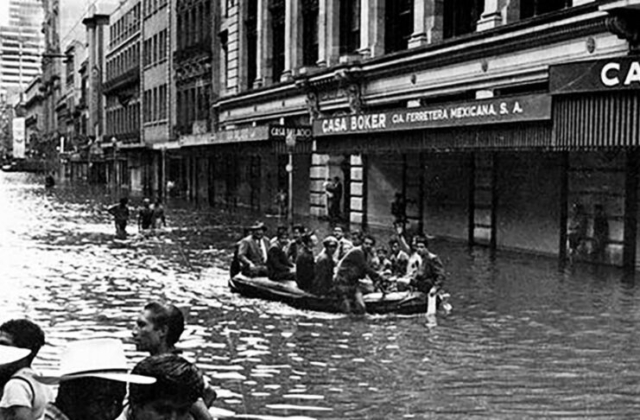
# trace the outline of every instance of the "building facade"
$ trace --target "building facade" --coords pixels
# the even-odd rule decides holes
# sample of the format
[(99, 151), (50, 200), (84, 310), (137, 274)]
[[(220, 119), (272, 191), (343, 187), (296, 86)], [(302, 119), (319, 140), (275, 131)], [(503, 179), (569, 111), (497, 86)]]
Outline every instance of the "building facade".
[(24, 90), (32, 79), (41, 73), (41, 57), (44, 47), (44, 37), (42, 33), (42, 24), (44, 17), (44, 9), (42, 0), (8, 0), (8, 16), (4, 16), (4, 21), (0, 17), (0, 89), (13, 98)]

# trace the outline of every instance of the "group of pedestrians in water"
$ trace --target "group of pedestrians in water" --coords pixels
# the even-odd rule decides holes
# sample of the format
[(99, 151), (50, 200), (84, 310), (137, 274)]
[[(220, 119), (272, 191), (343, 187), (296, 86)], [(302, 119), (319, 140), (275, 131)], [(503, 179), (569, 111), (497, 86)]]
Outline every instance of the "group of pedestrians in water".
[[(156, 199), (153, 205), (150, 199), (144, 198), (141, 205), (137, 210), (137, 218), (138, 228), (140, 232), (166, 227), (166, 221), (165, 210), (161, 199)], [(129, 206), (129, 199), (123, 196), (118, 203), (108, 208), (108, 211), (114, 218), (117, 239), (126, 239), (127, 235), (127, 227), (131, 212)]]
[(419, 233), (409, 237), (406, 232), (404, 220), (394, 222), (394, 233), (388, 243), (388, 248), (383, 246), (376, 249), (376, 240), (373, 235), (360, 231), (354, 231), (347, 235), (343, 227), (337, 224), (330, 234), (321, 240), (322, 248), (316, 253), (318, 241), (316, 232), (301, 225), (293, 225), (289, 234), (289, 228), (282, 226), (277, 228), (276, 234), (271, 240), (265, 236), (267, 228), (261, 221), (246, 228), (245, 235), (236, 245), (230, 273), (232, 277), (240, 273), (248, 277), (267, 277), (274, 281), (294, 280), (299, 288), (315, 295), (337, 300), (345, 313), (362, 313), (366, 310), (363, 295), (377, 290), (385, 293), (402, 290), (413, 289), (426, 293), (433, 292), (441, 287), (446, 277), (441, 259), (429, 250), (429, 236)]
[[(178, 420), (195, 419), (213, 420), (208, 408), (217, 396), (198, 368), (181, 356), (175, 346), (184, 330), (184, 315), (175, 305), (153, 302), (145, 306), (137, 320), (132, 334), (137, 350), (151, 354), (129, 371), (122, 341), (114, 338), (84, 339), (69, 343), (62, 353), (58, 373), (43, 375), (33, 371), (32, 363), (45, 343), (45, 334), (37, 324), (25, 319), (10, 320), (0, 326), (0, 420), (157, 420), (169, 418)], [(52, 385), (58, 385), (57, 394), (54, 398)]]

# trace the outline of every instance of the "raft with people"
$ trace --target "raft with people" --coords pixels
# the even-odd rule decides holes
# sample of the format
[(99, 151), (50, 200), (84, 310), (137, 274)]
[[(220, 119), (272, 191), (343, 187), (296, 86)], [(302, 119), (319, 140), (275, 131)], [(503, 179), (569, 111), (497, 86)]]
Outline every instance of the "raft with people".
[[(275, 281), (264, 277), (249, 277), (240, 273), (229, 279), (229, 286), (232, 291), (247, 297), (282, 302), (298, 309), (336, 313), (341, 312), (340, 302), (331, 296), (319, 296), (300, 289), (294, 280)], [(448, 301), (449, 295), (443, 291), (437, 291), (431, 301), (432, 308), (428, 308), (429, 294), (414, 290), (404, 290), (385, 293), (376, 291), (363, 295), (367, 313), (374, 314), (413, 314), (439, 311), (448, 312), (452, 309)], [(371, 286), (364, 282), (363, 287)]]

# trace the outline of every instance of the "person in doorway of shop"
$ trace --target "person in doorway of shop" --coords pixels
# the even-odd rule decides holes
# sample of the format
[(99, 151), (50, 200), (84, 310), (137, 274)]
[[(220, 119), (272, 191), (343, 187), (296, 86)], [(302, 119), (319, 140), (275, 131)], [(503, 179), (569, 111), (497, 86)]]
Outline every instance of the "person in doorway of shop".
[(140, 231), (144, 230), (148, 230), (153, 228), (153, 215), (154, 211), (151, 207), (151, 203), (148, 198), (144, 198), (142, 203), (142, 207), (138, 211), (138, 227)]
[(375, 243), (375, 239), (370, 235), (364, 235), (361, 245), (357, 246), (350, 250), (338, 264), (335, 278), (334, 285), (342, 306), (342, 310), (346, 313), (355, 313), (360, 314), (366, 312), (362, 291), (359, 286), (359, 281), (367, 276), (373, 281), (376, 286), (382, 283), (384, 280), (381, 275), (374, 270), (370, 264), (371, 257)]
[(63, 350), (60, 360), (60, 372), (54, 375), (39, 375), (35, 377), (38, 381), (48, 385), (59, 384), (56, 400), (47, 404), (44, 420), (113, 420), (123, 411), (123, 403), (126, 393), (126, 383), (152, 384), (156, 380), (153, 378), (129, 374), (129, 370), (122, 342), (118, 339), (105, 338), (97, 339), (79, 340), (71, 343)]
[(46, 405), (52, 398), (51, 389), (35, 380), (35, 372), (31, 367), (32, 362), (45, 342), (45, 334), (39, 326), (27, 319), (13, 319), (0, 325), (0, 345), (29, 350), (27, 355), (16, 361), (0, 366), (0, 386), (2, 390), (0, 401), (0, 419), (15, 420), (40, 420), (44, 414)]
[(327, 183), (326, 187), (327, 199), (327, 210), (329, 218), (330, 223), (334, 223), (338, 222), (341, 218), (341, 212), (340, 210), (343, 192), (343, 188), (342, 183), (340, 177), (334, 177), (332, 182)]
[(434, 292), (441, 288), (445, 279), (445, 273), (443, 264), (440, 258), (429, 250), (429, 243), (427, 237), (422, 235), (416, 237), (413, 243), (417, 253), (421, 259), (420, 265), (417, 271), (410, 281), (409, 286), (423, 293), (430, 293), (434, 287)]
[(262, 222), (258, 222), (249, 227), (250, 234), (239, 242), (238, 249), (238, 259), (240, 263), (241, 271), (245, 276), (252, 277), (267, 276), (267, 255), (269, 247), (269, 241), (265, 236), (266, 227)]
[(276, 194), (276, 198), (275, 200), (278, 211), (278, 218), (286, 218), (288, 214), (287, 215), (288, 205), (288, 195), (285, 189), (280, 188)]
[(53, 175), (53, 173), (49, 173), (45, 178), (45, 187), (48, 188), (53, 188), (55, 185), (55, 179)]
[(299, 250), (295, 266), (295, 274), (296, 282), (299, 288), (312, 293), (314, 279), (315, 279), (315, 260), (313, 251), (316, 241), (315, 233), (313, 232), (308, 232), (302, 235), (301, 240), (302, 247)]
[(320, 296), (325, 296), (331, 294), (333, 287), (333, 281), (336, 262), (334, 258), (338, 247), (338, 240), (332, 236), (328, 236), (324, 238), (323, 243), (324, 249), (321, 251), (316, 260), (314, 270), (314, 280), (312, 288), (313, 293)]
[(117, 239), (125, 239), (127, 235), (126, 229), (130, 213), (128, 206), (128, 198), (124, 197), (120, 199), (119, 203), (110, 207), (108, 211), (114, 218)]
[(568, 223), (567, 237), (568, 243), (569, 258), (573, 259), (583, 251), (586, 245), (588, 222), (587, 216), (584, 207), (581, 203), (574, 203), (571, 209), (571, 212)]
[[(167, 354), (178, 354), (182, 352), (175, 347), (185, 329), (185, 322), (183, 313), (174, 305), (155, 301), (147, 304), (136, 320), (132, 334), (137, 351), (146, 351), (152, 356)], [(206, 383), (203, 392), (202, 399), (196, 400), (190, 410), (194, 420), (211, 420), (208, 409), (216, 398), (216, 394), (212, 387)]]
[(394, 223), (400, 222), (402, 223), (406, 222), (407, 218), (406, 213), (406, 207), (407, 203), (403, 193), (401, 192), (396, 192), (393, 202), (391, 204), (391, 213), (394, 218)]
[(291, 280), (295, 280), (295, 266), (289, 259), (286, 254), (286, 249), (289, 243), (288, 234), (286, 227), (279, 227), (277, 231), (276, 241), (272, 243), (269, 249), (267, 259), (267, 264), (268, 278), (275, 281)]
[(163, 207), (162, 201), (159, 197), (154, 203), (152, 211), (153, 227), (157, 229), (162, 228), (167, 226), (164, 205)]
[(606, 258), (606, 249), (609, 238), (609, 227), (608, 218), (605, 212), (602, 204), (596, 204), (594, 208), (593, 233), (593, 239), (592, 256), (595, 261), (600, 262), (604, 262)]
[(156, 382), (150, 385), (144, 385), (132, 383), (129, 388), (128, 400), (129, 404), (116, 420), (190, 420), (194, 418), (191, 409), (194, 404), (202, 398), (204, 390), (204, 381), (201, 373), (197, 367), (183, 358), (174, 354), (163, 354), (145, 358), (136, 365), (131, 373), (137, 375), (154, 378)]

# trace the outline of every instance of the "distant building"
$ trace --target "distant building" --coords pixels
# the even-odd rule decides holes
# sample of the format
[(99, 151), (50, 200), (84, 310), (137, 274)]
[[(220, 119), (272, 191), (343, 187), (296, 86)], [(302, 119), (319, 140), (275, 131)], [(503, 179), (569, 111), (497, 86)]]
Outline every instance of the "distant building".
[(44, 17), (44, 9), (42, 0), (8, 0), (8, 17), (0, 25), (0, 89), (8, 94), (10, 100), (25, 88), (33, 78), (41, 72), (41, 56), (44, 46), (44, 37), (42, 33), (42, 24)]

